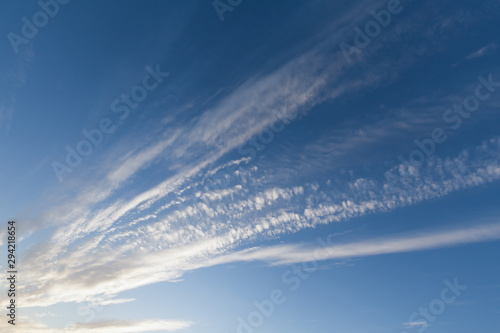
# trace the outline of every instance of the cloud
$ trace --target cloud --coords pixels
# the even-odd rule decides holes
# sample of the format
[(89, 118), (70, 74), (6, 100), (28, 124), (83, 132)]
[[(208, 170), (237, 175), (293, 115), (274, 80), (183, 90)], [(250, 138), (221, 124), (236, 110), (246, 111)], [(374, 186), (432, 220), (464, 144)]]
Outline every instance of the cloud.
[[(315, 249), (294, 244), (264, 248), (252, 248), (255, 243), (336, 221), (344, 221), (357, 216), (388, 211), (500, 179), (500, 138), (493, 138), (475, 149), (467, 149), (457, 156), (443, 159), (431, 158), (426, 166), (419, 169), (403, 164), (394, 168), (410, 176), (392, 187), (377, 173), (342, 181), (339, 192), (333, 193), (330, 185), (301, 183), (295, 178), (291, 184), (280, 184), (271, 169), (246, 168), (250, 158), (222, 159), (230, 152), (280, 119), (298, 119), (320, 103), (389, 82), (410, 65), (411, 61), (393, 66), (373, 66), (359, 71), (354, 66), (367, 60), (383, 46), (376, 43), (364, 50), (361, 59), (348, 66), (341, 53), (331, 54), (331, 48), (344, 38), (344, 33), (366, 18), (366, 7), (363, 3), (329, 28), (332, 33), (320, 46), (306, 52), (273, 71), (251, 75), (249, 79), (216, 101), (188, 124), (178, 125), (174, 120), (162, 124), (165, 133), (145, 144), (136, 146), (112, 161), (100, 165), (105, 174), (76, 180), (78, 194), (63, 203), (51, 202), (44, 218), (53, 228), (53, 233), (28, 251), (20, 267), (29, 284), (20, 285), (21, 292), (27, 291), (24, 306), (46, 306), (62, 302), (81, 302), (88, 299), (97, 304), (117, 304), (132, 300), (117, 298), (120, 292), (163, 281), (177, 281), (186, 272), (215, 265), (237, 261), (261, 260), (274, 264), (287, 264), (310, 259)], [(370, 240), (328, 247), (320, 252), (320, 260), (338, 259), (423, 250), (497, 239), (497, 226), (489, 227)], [(160, 330), (167, 322), (154, 321), (130, 322), (112, 321), (73, 326), (73, 331), (128, 332)], [(367, 134), (384, 138), (385, 131), (365, 131), (341, 147), (337, 156), (365, 144)], [(162, 160), (167, 166), (161, 180), (137, 179), (140, 172), (154, 170), (154, 163)], [(395, 34), (386, 34), (385, 42), (402, 38)], [(237, 166), (237, 172), (231, 170), (221, 176), (230, 166)], [(402, 33), (415, 29), (405, 24)], [(323, 163), (315, 159), (309, 159), (307, 163)], [(328, 154), (335, 149), (334, 145), (326, 148)], [(29, 332), (38, 332), (36, 324)]]
[(498, 48), (498, 44), (496, 43), (491, 43), (487, 45), (472, 53), (465, 58), (468, 60), (469, 60), (482, 57), (483, 56), (493, 52), (494, 51)]
[[(45, 326), (44, 324), (32, 321), (26, 318), (21, 318), (22, 324), (16, 325), (15, 333), (85, 333), (89, 332), (108, 333), (132, 333), (176, 331), (191, 327), (193, 323), (188, 321), (174, 320), (149, 320), (127, 321), (118, 320), (100, 321), (89, 323), (77, 323), (68, 325), (62, 328), (53, 328)], [(3, 330), (11, 329), (11, 325), (6, 323), (4, 319), (0, 324), (0, 328)]]
[(410, 328), (408, 329), (414, 328), (420, 326), (425, 326), (425, 327), (429, 326), (428, 322), (426, 321), (417, 321), (413, 322), (409, 322), (403, 323), (403, 327), (406, 328)]
[(212, 260), (211, 264), (219, 264), (240, 261), (251, 261), (260, 260), (275, 265), (287, 265), (315, 260), (335, 260), (360, 257), (428, 250), (480, 242), (491, 241), (500, 239), (500, 224), (491, 224), (466, 228), (423, 233), (412, 235), (402, 235), (337, 245), (323, 246), (324, 242), (316, 247), (305, 247), (301, 245), (287, 245), (241, 251)]
[[(175, 174), (146, 191), (139, 194), (118, 210), (109, 213), (116, 218), (123, 216), (138, 206), (149, 207), (168, 193), (174, 191), (193, 176), (271, 125), (277, 120), (284, 119), (291, 121), (304, 114), (320, 103), (375, 85), (387, 78), (387, 68), (377, 68), (371, 67), (353, 79), (346, 74), (359, 62), (355, 61), (349, 65), (339, 50), (332, 56), (331, 51), (332, 45), (337, 45), (344, 39), (347, 32), (351, 33), (352, 27), (366, 19), (366, 4), (360, 4), (351, 9), (324, 30), (326, 38), (315, 47), (303, 50), (300, 55), (272, 71), (265, 73), (258, 72), (250, 76), (246, 81), (226, 95), (220, 97), (213, 107), (207, 109), (188, 126), (179, 126), (170, 122), (161, 131), (165, 133), (174, 133), (171, 137), (138, 151), (129, 152), (107, 164), (99, 166), (99, 170), (107, 170), (107, 175), (104, 180), (94, 182), (95, 185), (81, 192), (77, 199), (54, 208), (44, 216), (44, 220), (52, 224), (57, 224), (67, 220), (82, 221), (81, 217), (89, 214), (92, 206), (111, 197), (139, 171), (154, 160), (161, 156), (168, 156), (170, 168)], [(372, 46), (363, 51), (364, 58), (381, 46)], [(374, 7), (383, 5), (384, 0), (368, 5)], [(117, 167), (117, 160), (124, 164)], [(401, 68), (390, 68), (396, 72)], [(102, 223), (101, 219), (95, 223)]]
[[(285, 187), (271, 186), (272, 178), (265, 179), (266, 186), (262, 186), (263, 180), (258, 169), (251, 168), (226, 174), (231, 178), (222, 189), (209, 190), (199, 181), (189, 182), (193, 187), (180, 191), (173, 191), (162, 194), (155, 205), (139, 208), (135, 201), (125, 217), (120, 210), (131, 205), (122, 199), (95, 211), (73, 223), (60, 226), (46, 242), (38, 244), (22, 261), (24, 276), (33, 281), (23, 303), (29, 306), (45, 306), (61, 302), (80, 302), (89, 298), (97, 304), (113, 302), (120, 292), (163, 281), (176, 281), (186, 272), (220, 263), (238, 260), (266, 260), (277, 263), (287, 263), (291, 260), (303, 260), (310, 255), (310, 250), (291, 245), (275, 248), (243, 250), (255, 243), (336, 221), (345, 221), (354, 217), (383, 212), (444, 196), (456, 191), (484, 184), (500, 179), (500, 138), (495, 137), (477, 147), (465, 150), (453, 158), (430, 158), (428, 164), (418, 169), (404, 164), (394, 167), (407, 175), (400, 184), (388, 185), (382, 177), (356, 178), (341, 184), (307, 184)], [(487, 240), (489, 235), (497, 236), (497, 229), (475, 229), (415, 237), (369, 241), (330, 249), (333, 254), (323, 254), (322, 259), (329, 259), (421, 250)], [(330, 187), (341, 185), (340, 192), (330, 193)], [(202, 174), (195, 179), (204, 179)]]

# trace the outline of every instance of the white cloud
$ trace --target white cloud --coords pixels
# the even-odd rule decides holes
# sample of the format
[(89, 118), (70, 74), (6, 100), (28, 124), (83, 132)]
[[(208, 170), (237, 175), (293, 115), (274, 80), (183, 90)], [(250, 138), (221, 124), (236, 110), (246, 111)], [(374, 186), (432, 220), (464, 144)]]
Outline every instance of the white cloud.
[(65, 327), (59, 328), (48, 327), (41, 323), (31, 321), (27, 318), (20, 318), (22, 324), (15, 325), (15, 329), (12, 329), (12, 325), (6, 323), (6, 320), (1, 320), (0, 327), (4, 332), (29, 333), (86, 333), (90, 332), (107, 333), (131, 333), (156, 332), (173, 332), (191, 327), (193, 323), (188, 321), (174, 320), (152, 320), (130, 321), (113, 320), (105, 321), (100, 321), (89, 323), (77, 323), (69, 325)]
[(496, 43), (491, 43), (487, 45), (472, 53), (465, 58), (468, 59), (468, 60), (481, 57), (498, 48), (498, 44)]
[[(80, 194), (59, 206), (51, 207), (45, 218), (55, 225), (55, 232), (47, 241), (34, 246), (26, 257), (22, 273), (32, 281), (29, 294), (24, 301), (26, 306), (41, 306), (70, 301), (80, 302), (90, 297), (98, 304), (117, 304), (132, 300), (116, 298), (120, 292), (162, 281), (176, 281), (187, 271), (234, 261), (262, 260), (280, 264), (308, 260), (315, 249), (294, 245), (236, 251), (260, 241), (323, 224), (372, 213), (381, 212), (443, 196), (454, 191), (484, 184), (500, 178), (498, 137), (477, 150), (484, 153), (476, 157), (470, 149), (455, 158), (432, 159), (432, 164), (419, 170), (401, 164), (397, 168), (412, 175), (396, 186), (390, 186), (376, 178), (358, 178), (344, 184), (342, 198), (330, 195), (318, 184), (275, 185), (271, 176), (253, 177), (261, 171), (253, 168), (226, 176), (239, 184), (223, 185), (223, 189), (205, 190), (203, 180), (232, 165), (243, 165), (249, 162), (248, 157), (217, 164), (220, 158), (263, 130), (278, 119), (299, 117), (321, 102), (376, 84), (389, 75), (384, 68), (367, 69), (361, 78), (348, 79), (344, 76), (348, 70), (342, 55), (323, 51), (325, 45), (338, 42), (345, 32), (365, 18), (366, 8), (363, 3), (329, 29), (335, 32), (319, 47), (307, 52), (272, 72), (253, 76), (193, 121), (190, 127), (176, 127), (172, 121), (164, 125), (170, 136), (148, 145), (128, 151), (115, 163), (104, 165), (105, 177), (82, 180)], [(499, 238), (495, 225), (482, 228), (396, 238), (372, 240), (332, 247), (321, 251), (321, 260), (422, 250)], [(160, 330), (167, 322), (146, 321), (142, 322), (109, 322), (75, 326), (72, 331), (127, 332)], [(164, 156), (169, 158), (168, 178), (150, 185), (135, 181), (134, 176)], [(345, 151), (366, 143), (366, 131), (341, 148)], [(363, 57), (377, 50), (377, 45), (363, 51)], [(395, 73), (406, 66), (400, 65), (390, 69)], [(371, 134), (384, 137), (385, 133), (374, 130)], [(35, 325), (28, 332), (43, 331)]]
[(409, 329), (421, 326), (425, 326), (425, 327), (429, 326), (429, 323), (426, 321), (416, 321), (414, 322), (409, 322), (403, 323), (403, 325), (405, 328), (409, 328)]
[(252, 261), (259, 260), (268, 262), (275, 265), (287, 265), (315, 260), (345, 259), (355, 257), (362, 257), (395, 253), (428, 250), (479, 242), (496, 240), (500, 239), (500, 224), (491, 224), (466, 228), (423, 233), (411, 235), (401, 235), (337, 245), (324, 246), (318, 243), (315, 247), (305, 247), (301, 245), (287, 245), (247, 250), (219, 257), (211, 261), (211, 264), (219, 264), (240, 261)]
[[(201, 193), (196, 186), (182, 193), (181, 198), (164, 193), (179, 202), (158, 213), (151, 214), (157, 207), (130, 209), (126, 218), (116, 212), (131, 204), (121, 201), (97, 211), (75, 224), (60, 227), (51, 239), (35, 248), (24, 261), (23, 271), (25, 276), (33, 279), (32, 289), (24, 301), (26, 305), (37, 306), (95, 298), (96, 303), (109, 302), (121, 292), (157, 282), (178, 280), (185, 272), (227, 261), (257, 259), (286, 263), (292, 260), (303, 260), (309, 255), (308, 250), (292, 245), (282, 247), (231, 253), (241, 247), (248, 247), (254, 242), (268, 239), (335, 221), (347, 220), (353, 217), (382, 212), (444, 196), (452, 192), (500, 179), (500, 138), (494, 138), (475, 148), (466, 150), (454, 158), (433, 158), (427, 166), (414, 170), (403, 164), (397, 167), (412, 176), (404, 178), (402, 183), (391, 186), (374, 178), (359, 178), (344, 184), (342, 198), (328, 194), (323, 185), (261, 188), (259, 181), (252, 182), (253, 174), (234, 176), (236, 181), (246, 176), (249, 180), (238, 188), (230, 186), (226, 189), (238, 189), (220, 200), (210, 200), (221, 194), (220, 190)], [(371, 241), (331, 249), (334, 254), (323, 255), (322, 259), (329, 259), (419, 250), (486, 240), (490, 234), (496, 237), (498, 229), (476, 229), (417, 237)], [(158, 206), (165, 206), (159, 201)]]

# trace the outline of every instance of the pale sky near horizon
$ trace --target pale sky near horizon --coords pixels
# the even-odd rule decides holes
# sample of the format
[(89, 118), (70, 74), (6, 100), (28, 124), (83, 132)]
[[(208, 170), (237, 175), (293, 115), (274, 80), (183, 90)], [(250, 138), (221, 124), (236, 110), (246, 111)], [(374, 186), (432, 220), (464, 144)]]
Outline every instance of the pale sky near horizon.
[(1, 276), (7, 275), (7, 220), (17, 220), (17, 266), (16, 325), (8, 324), (6, 278), (1, 284), (1, 331), (23, 333), (118, 332), (255, 333), (342, 332), (349, 333), (474, 332), (497, 333), (500, 326), (500, 205), (500, 62), (500, 3), (496, 1), (325, 1), (254, 1), (244, 0), (196, 1), (69, 1), (4, 1), (0, 6), (2, 40), (0, 98), (0, 212)]

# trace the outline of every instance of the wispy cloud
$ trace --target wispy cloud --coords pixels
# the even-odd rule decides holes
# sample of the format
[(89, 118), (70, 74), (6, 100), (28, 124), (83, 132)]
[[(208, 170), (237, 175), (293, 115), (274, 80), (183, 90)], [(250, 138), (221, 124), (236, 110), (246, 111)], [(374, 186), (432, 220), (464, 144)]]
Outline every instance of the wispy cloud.
[(428, 322), (426, 321), (416, 321), (414, 322), (409, 322), (403, 323), (403, 327), (406, 328), (411, 329), (417, 327), (424, 326), (422, 325), (429, 326)]
[(491, 43), (487, 45), (472, 53), (465, 58), (469, 60), (472, 59), (479, 58), (492, 52), (498, 49), (498, 43)]
[(324, 246), (319, 245), (306, 247), (302, 245), (291, 245), (277, 246), (268, 248), (247, 250), (214, 259), (211, 263), (218, 264), (239, 261), (249, 261), (260, 260), (276, 265), (287, 265), (315, 260), (334, 260), (356, 257), (362, 257), (395, 253), (400, 253), (435, 249), (472, 243), (496, 240), (500, 239), (500, 224), (492, 224), (459, 229), (423, 233), (412, 235), (402, 235), (338, 245)]
[[(111, 320), (109, 321), (100, 321), (89, 323), (78, 323), (70, 325), (66, 327), (58, 328), (49, 327), (41, 323), (31, 321), (27, 318), (21, 318), (23, 321), (22, 325), (17, 325), (14, 332), (23, 333), (84, 333), (88, 332), (111, 333), (135, 333), (167, 331), (170, 332), (181, 330), (191, 327), (193, 323), (188, 321), (172, 320), (152, 320), (130, 321)], [(7, 324), (5, 320), (1, 322), (0, 327), (3, 330), (11, 329), (11, 325)]]
[[(241, 260), (265, 260), (277, 263), (286, 263), (296, 260), (304, 260), (311, 255), (310, 249), (289, 245), (273, 248), (246, 250), (242, 252), (239, 248), (248, 248), (254, 242), (336, 221), (343, 221), (357, 216), (388, 211), (401, 207), (444, 196), (452, 192), (500, 179), (500, 138), (493, 138), (482, 145), (465, 151), (453, 158), (431, 159), (425, 168), (413, 169), (407, 165), (398, 166), (410, 175), (405, 182), (396, 186), (390, 186), (379, 179), (358, 178), (343, 185), (341, 196), (328, 193), (328, 184), (285, 187), (268, 187), (262, 189), (256, 168), (232, 176), (239, 186), (227, 186), (226, 190), (201, 191), (203, 184), (177, 194), (168, 192), (158, 198), (159, 202), (151, 207), (131, 209), (126, 217), (113, 215), (123, 207), (131, 205), (126, 201), (120, 200), (87, 216), (77, 223), (60, 226), (50, 240), (34, 248), (24, 262), (23, 271), (26, 277), (34, 279), (24, 303), (28, 305), (36, 306), (89, 299), (98, 304), (108, 302), (123, 291), (162, 281), (176, 281), (186, 272), (220, 263)], [(428, 249), (496, 239), (499, 233), (498, 225), (481, 228), (449, 231), (421, 236), (368, 241), (331, 248), (331, 254), (323, 253), (320, 259), (331, 259)], [(163, 209), (158, 209), (171, 201), (178, 202)]]

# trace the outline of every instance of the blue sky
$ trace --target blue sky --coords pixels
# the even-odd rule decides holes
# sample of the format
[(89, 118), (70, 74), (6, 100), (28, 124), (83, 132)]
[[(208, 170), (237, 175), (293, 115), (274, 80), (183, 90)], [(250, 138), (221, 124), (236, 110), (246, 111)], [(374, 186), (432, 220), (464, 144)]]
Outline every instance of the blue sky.
[[(500, 62), (500, 4), (496, 1), (230, 1), (40, 1), (2, 3), (0, 67), (3, 73), (0, 85), (0, 206), (4, 221), (18, 221), (18, 319), (15, 327), (1, 319), (2, 332), (242, 332), (424, 332), (497, 332), (500, 324), (500, 272), (497, 263), (500, 246), (500, 210), (497, 202), (500, 192)], [(6, 259), (7, 224), (0, 229), (1, 252)], [(6, 303), (6, 284), (1, 284), (2, 304)]]

